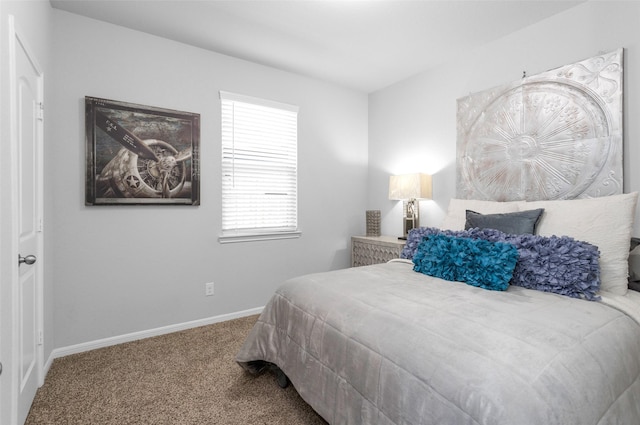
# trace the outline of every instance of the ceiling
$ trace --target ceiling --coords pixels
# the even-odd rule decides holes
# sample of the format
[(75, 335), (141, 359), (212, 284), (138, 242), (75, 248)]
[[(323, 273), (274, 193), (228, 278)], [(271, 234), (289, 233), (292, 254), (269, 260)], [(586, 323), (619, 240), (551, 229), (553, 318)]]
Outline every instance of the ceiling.
[(586, 1), (554, 0), (412, 0), (125, 0), (50, 0), (52, 7), (246, 60), (334, 83), (368, 93), (375, 91), (441, 64), (462, 53), (542, 20)]

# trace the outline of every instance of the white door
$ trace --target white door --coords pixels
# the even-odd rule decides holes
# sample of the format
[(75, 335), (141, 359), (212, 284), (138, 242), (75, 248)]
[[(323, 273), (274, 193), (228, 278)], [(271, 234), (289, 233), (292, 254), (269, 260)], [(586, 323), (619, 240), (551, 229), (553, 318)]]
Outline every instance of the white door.
[[(10, 422), (19, 425), (24, 423), (38, 387), (42, 382), (43, 355), (41, 342), (42, 316), (42, 164), (43, 122), (42, 108), (43, 92), (43, 77), (37, 62), (10, 16), (9, 27), (11, 38), (9, 45), (10, 74), (9, 78), (10, 100), (10, 150), (12, 167), (10, 188), (3, 182), (3, 192), (10, 191), (11, 196), (5, 199), (11, 201), (11, 249), (2, 251), (13, 256), (10, 293), (3, 291), (3, 295), (11, 296), (10, 334), (2, 333), (2, 344), (11, 344), (11, 360), (2, 377), (11, 381), (11, 395), (8, 407), (4, 402), (2, 408), (11, 410)], [(3, 402), (8, 400), (3, 393)]]

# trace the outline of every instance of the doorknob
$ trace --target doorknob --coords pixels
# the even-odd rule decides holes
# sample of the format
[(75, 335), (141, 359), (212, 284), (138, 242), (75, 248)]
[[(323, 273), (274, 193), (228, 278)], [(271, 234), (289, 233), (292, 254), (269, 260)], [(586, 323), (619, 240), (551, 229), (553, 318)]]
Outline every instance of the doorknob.
[(25, 264), (30, 265), (34, 264), (36, 261), (36, 257), (33, 255), (28, 255), (25, 257), (23, 257), (19, 255), (19, 265), (25, 263)]

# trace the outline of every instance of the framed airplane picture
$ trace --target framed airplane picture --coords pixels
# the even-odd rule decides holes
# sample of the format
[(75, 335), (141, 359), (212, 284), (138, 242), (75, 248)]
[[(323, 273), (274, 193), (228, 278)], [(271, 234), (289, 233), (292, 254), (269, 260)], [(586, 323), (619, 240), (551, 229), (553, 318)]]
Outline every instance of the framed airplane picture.
[(178, 111), (85, 96), (86, 154), (86, 182), (85, 205), (138, 205), (143, 204), (166, 205), (200, 205), (200, 175), (199, 162), (200, 114)]

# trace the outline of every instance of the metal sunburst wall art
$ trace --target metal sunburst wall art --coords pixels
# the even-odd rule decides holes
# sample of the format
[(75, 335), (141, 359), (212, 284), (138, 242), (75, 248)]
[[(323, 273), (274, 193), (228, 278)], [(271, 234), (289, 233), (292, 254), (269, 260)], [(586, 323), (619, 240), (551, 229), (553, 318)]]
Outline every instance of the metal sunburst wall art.
[(457, 194), (458, 198), (502, 201), (567, 199), (596, 197), (622, 193), (623, 186), (622, 163), (623, 124), (622, 97), (623, 48), (582, 61), (530, 77), (525, 76), (519, 81), (462, 98), (457, 100)]

